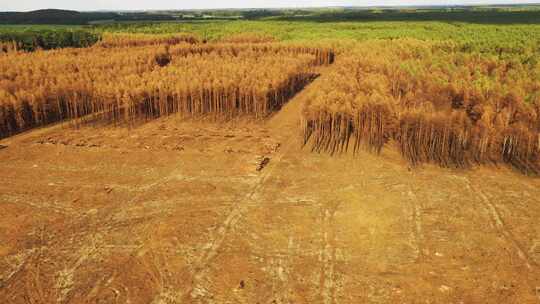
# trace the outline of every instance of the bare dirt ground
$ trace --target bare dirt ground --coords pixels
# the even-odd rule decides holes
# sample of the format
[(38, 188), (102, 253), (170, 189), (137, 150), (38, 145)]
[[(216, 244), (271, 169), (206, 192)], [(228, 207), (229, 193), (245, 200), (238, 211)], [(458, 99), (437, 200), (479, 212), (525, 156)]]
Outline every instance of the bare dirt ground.
[(134, 129), (103, 127), (66, 128), (54, 127), (23, 134), (0, 142), (6, 148), (0, 150), (0, 303), (461, 303), (540, 303), (540, 179), (522, 176), (506, 168), (482, 168), (466, 171), (443, 169), (429, 165), (411, 170), (395, 151), (388, 149), (379, 156), (367, 154), (332, 157), (313, 153), (301, 148), (299, 124), (301, 95), (266, 122), (239, 121), (225, 124), (187, 121), (172, 117), (152, 121)]

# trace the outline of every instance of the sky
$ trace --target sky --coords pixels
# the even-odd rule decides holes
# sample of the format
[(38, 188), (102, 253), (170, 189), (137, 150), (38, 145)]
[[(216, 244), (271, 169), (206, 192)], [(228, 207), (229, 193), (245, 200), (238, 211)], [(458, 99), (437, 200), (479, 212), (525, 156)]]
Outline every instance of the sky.
[(375, 6), (418, 5), (471, 5), (494, 4), (536, 3), (540, 4), (540, 0), (378, 0), (336, 0), (332, 1), (314, 0), (227, 0), (223, 1), (199, 0), (153, 0), (149, 1), (137, 0), (25, 0), (0, 0), (0, 11), (25, 11), (39, 9), (50, 8), (80, 10), (135, 10), (166, 9), (197, 9), (220, 8), (265, 8), (288, 7), (313, 7), (336, 6)]

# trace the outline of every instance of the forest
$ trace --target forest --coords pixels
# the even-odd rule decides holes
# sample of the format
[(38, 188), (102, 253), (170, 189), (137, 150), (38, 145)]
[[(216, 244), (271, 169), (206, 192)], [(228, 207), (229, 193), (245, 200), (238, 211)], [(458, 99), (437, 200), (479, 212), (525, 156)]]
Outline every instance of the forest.
[[(378, 154), (387, 145), (397, 145), (402, 155), (413, 165), (429, 161), (445, 167), (464, 168), (479, 164), (506, 163), (526, 174), (540, 174), (540, 63), (540, 25), (533, 24), (534, 16), (540, 12), (532, 7), (491, 8), (415, 11), (385, 11), (380, 13), (349, 10), (323, 10), (304, 17), (294, 17), (289, 10), (275, 16), (248, 21), (197, 21), (182, 23), (113, 23), (85, 26), (4, 26), (0, 31), (3, 54), (0, 58), (0, 134), (5, 137), (22, 131), (60, 121), (99, 120), (116, 123), (153, 118), (174, 113), (228, 117), (247, 114), (261, 119), (276, 111), (315, 77), (322, 78), (307, 91), (302, 119), (304, 143), (314, 151), (334, 154), (363, 148)], [(497, 25), (497, 18), (487, 25), (484, 18), (495, 11), (506, 21), (504, 26)], [(319, 65), (331, 65), (321, 74)], [(469, 18), (475, 22), (462, 22)]]

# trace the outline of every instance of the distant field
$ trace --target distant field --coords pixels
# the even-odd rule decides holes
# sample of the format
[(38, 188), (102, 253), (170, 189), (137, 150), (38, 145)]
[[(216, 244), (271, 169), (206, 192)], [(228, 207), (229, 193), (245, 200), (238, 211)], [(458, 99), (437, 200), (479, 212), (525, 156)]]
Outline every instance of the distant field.
[(519, 54), (526, 52), (538, 52), (540, 48), (540, 25), (490, 25), (466, 23), (428, 22), (406, 22), (402, 21), (382, 22), (324, 22), (302, 21), (231, 21), (227, 22), (156, 23), (114, 24), (96, 26), (95, 30), (107, 32), (154, 33), (166, 33), (187, 32), (196, 34), (209, 40), (215, 40), (226, 36), (245, 32), (249, 32), (270, 35), (280, 40), (293, 41), (316, 41), (325, 40), (333, 42), (361, 41), (371, 39), (385, 39), (412, 38), (424, 40), (449, 40), (461, 44), (465, 50), (485, 52), (509, 52)]
[[(506, 53), (526, 59), (540, 50), (540, 6), (518, 6), (454, 8), (414, 8), (361, 10), (357, 9), (269, 10), (175, 12), (164, 12), (160, 14), (125, 14), (115, 19), (111, 13), (81, 13), (66, 11), (41, 11), (13, 19), (13, 23), (21, 20), (34, 25), (0, 25), (0, 33), (53, 30), (61, 31), (85, 30), (99, 33), (108, 32), (161, 34), (189, 33), (199, 36), (202, 40), (211, 41), (242, 33), (253, 33), (271, 36), (280, 41), (302, 41), (306, 42), (323, 40), (342, 44), (348, 41), (363, 41), (371, 39), (385, 39), (412, 38), (424, 40), (445, 40), (452, 41), (460, 45), (464, 51), (490, 53), (501, 55)], [(52, 17), (60, 15), (65, 18), (57, 18), (58, 22), (68, 18), (73, 25), (41, 25), (36, 23), (50, 21)], [(237, 16), (240, 20), (226, 20), (232, 16)], [(10, 18), (4, 18), (4, 23), (9, 22)], [(167, 20), (164, 16), (172, 17)], [(76, 25), (78, 19), (80, 25)]]
[(355, 7), (315, 8), (252, 9), (196, 10), (144, 11), (120, 12), (81, 12), (65, 10), (49, 9), (26, 12), (0, 12), (0, 24), (91, 24), (97, 22), (155, 21), (234, 20), (276, 20), (329, 22), (336, 21), (439, 21), (462, 22), (493, 24), (528, 24), (539, 23), (540, 5), (502, 5), (500, 6), (456, 6), (446, 7), (442, 6), (396, 7), (365, 8)]
[(89, 26), (33, 25), (0, 25), (0, 33), (52, 30), (86, 30), (100, 32), (171, 34), (181, 32), (188, 32), (208, 40), (217, 40), (224, 37), (241, 33), (256, 33), (274, 36), (277, 40), (292, 41), (306, 41), (321, 40), (346, 42), (347, 41), (361, 41), (371, 39), (385, 39), (412, 38), (426, 40), (449, 40), (461, 44), (466, 49), (471, 51), (492, 52), (509, 52), (513, 53), (536, 52), (540, 51), (540, 25), (494, 25), (463, 23), (452, 23), (432, 21), (426, 22), (405, 22), (401, 21), (383, 22), (327, 22), (323, 23), (307, 21), (194, 21), (180, 23), (166, 22), (150, 23), (146, 22), (130, 23), (118, 23)]
[(40, 24), (42, 25), (36, 24), (6, 24), (4, 25), (0, 25), (0, 32), (6, 33), (7, 32), (22, 32), (32, 30), (30, 31), (51, 30), (80, 30), (88, 27), (87, 26), (79, 25), (60, 25)]

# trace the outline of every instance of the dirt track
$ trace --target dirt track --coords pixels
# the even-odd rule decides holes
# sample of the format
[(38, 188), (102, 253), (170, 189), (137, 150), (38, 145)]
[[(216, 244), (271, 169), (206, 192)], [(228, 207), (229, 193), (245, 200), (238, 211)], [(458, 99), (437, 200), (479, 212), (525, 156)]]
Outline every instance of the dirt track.
[[(387, 148), (380, 157), (368, 154), (333, 157), (311, 153), (300, 147), (299, 123), (301, 100), (300, 95), (267, 122), (259, 123), (242, 121), (224, 124), (182, 121), (173, 117), (150, 122), (133, 130), (121, 128), (51, 128), (17, 136), (0, 143), (8, 147), (0, 150), (0, 205), (0, 303), (449, 303), (540, 303), (540, 179), (528, 178), (504, 168), (481, 168), (468, 171), (449, 170), (428, 166), (411, 170), (395, 151)], [(263, 166), (265, 157), (271, 161)]]

